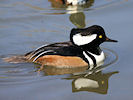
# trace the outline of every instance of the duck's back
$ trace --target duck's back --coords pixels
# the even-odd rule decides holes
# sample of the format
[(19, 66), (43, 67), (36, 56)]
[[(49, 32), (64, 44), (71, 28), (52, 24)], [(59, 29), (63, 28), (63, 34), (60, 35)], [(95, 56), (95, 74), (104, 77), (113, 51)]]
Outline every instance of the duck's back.
[(64, 67), (66, 68), (67, 67), (78, 67), (85, 66), (89, 65), (82, 59), (83, 57), (82, 58), (83, 53), (82, 55), (82, 50), (78, 47), (74, 45), (70, 42), (65, 42), (61, 43), (57, 43), (43, 46), (37, 49), (36, 50), (31, 52), (27, 54), (26, 55), (29, 60), (33, 62), (38, 63), (45, 65), (51, 66), (62, 67), (60, 68)]

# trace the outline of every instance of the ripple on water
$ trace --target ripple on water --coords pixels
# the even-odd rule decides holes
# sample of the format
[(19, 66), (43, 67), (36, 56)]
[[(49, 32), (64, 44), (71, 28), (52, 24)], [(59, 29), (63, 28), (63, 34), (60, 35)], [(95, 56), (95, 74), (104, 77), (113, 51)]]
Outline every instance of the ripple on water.
[[(3, 62), (1, 58), (0, 63), (1, 64), (0, 69), (0, 85), (6, 85), (15, 84), (19, 84), (30, 83), (39, 81), (44, 80), (53, 80), (62, 78), (67, 77), (68, 77), (70, 73), (76, 73), (75, 75), (77, 75), (77, 71), (78, 72), (85, 71), (85, 73), (83, 72), (79, 74), (83, 74), (82, 73), (84, 74), (89, 72), (87, 70), (86, 72), (84, 68), (78, 69), (64, 69), (58, 68), (60, 69), (50, 67), (45, 69), (43, 70), (45, 71), (39, 72), (41, 73), (36, 72), (37, 68), (37, 65), (31, 63), (27, 63), (13, 64)], [(103, 65), (96, 70), (102, 69), (114, 63), (118, 59), (117, 54), (113, 51), (109, 49), (105, 48), (103, 48), (104, 51), (106, 55), (106, 59), (105, 60), (104, 65)], [(64, 71), (64, 74), (67, 74), (65, 75), (60, 75), (58, 74), (63, 74)], [(56, 75), (54, 76), (47, 76), (49, 75)], [(2, 58), (3, 56), (0, 57)], [(62, 73), (60, 73), (61, 71)]]
[(59, 4), (53, 0), (41, 0), (38, 2), (34, 1), (30, 2), (26, 0), (23, 0), (23, 2), (18, 1), (20, 2), (14, 0), (14, 1), (7, 2), (9, 3), (4, 2), (0, 4), (1, 8), (1, 11), (0, 11), (2, 14), (0, 17), (6, 19), (4, 18), (11, 17), (15, 18), (31, 16), (45, 15), (43, 14), (47, 15), (51, 14), (53, 15), (64, 14), (68, 13), (67, 14), (75, 13), (83, 11), (96, 10), (96, 9), (105, 8), (105, 7), (113, 5), (118, 3), (124, 0), (99, 0), (101, 1), (97, 0), (89, 0), (89, 2), (87, 4), (79, 6), (70, 6), (72, 5), (67, 6)]

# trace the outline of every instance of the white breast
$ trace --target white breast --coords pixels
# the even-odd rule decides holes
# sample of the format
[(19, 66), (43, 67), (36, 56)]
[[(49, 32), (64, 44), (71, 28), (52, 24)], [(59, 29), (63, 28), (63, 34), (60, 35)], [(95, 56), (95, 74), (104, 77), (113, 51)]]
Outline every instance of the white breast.
[[(88, 51), (87, 50), (88, 53), (95, 57), (96, 61), (97, 67), (103, 64), (104, 58), (105, 60), (105, 56), (103, 52), (103, 50), (100, 55), (97, 55), (92, 53)], [(90, 66), (89, 70), (90, 69), (91, 70), (94, 66), (93, 60), (83, 51), (84, 56), (86, 57), (89, 62)]]
[(100, 55), (92, 54), (94, 53), (88, 52), (88, 53), (95, 57), (96, 61), (96, 63), (100, 63), (101, 62), (105, 59), (105, 54), (104, 56), (103, 50)]

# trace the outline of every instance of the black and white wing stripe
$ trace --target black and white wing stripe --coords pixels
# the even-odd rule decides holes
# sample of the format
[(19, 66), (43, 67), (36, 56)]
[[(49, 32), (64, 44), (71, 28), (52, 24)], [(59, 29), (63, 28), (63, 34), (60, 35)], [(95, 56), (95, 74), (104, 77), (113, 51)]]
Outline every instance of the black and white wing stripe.
[[(50, 45), (47, 44), (39, 47), (35, 50), (27, 54), (26, 55), (30, 54), (31, 56), (29, 58), (30, 61), (32, 58), (34, 63), (39, 57), (46, 55), (50, 54), (49, 55), (57, 54), (57, 50), (58, 52), (59, 51), (58, 49), (65, 47), (68, 47), (72, 45), (72, 43), (70, 42), (62, 42), (63, 43), (48, 44)], [(59, 55), (60, 53), (59, 52), (58, 53)], [(33, 58), (34, 58), (35, 59), (33, 59)]]
[[(52, 50), (46, 50), (48, 51), (44, 51), (40, 53), (34, 58), (32, 62), (34, 62), (40, 57), (44, 55), (47, 55), (49, 53), (54, 53), (54, 51)], [(35, 55), (32, 57), (33, 58)]]

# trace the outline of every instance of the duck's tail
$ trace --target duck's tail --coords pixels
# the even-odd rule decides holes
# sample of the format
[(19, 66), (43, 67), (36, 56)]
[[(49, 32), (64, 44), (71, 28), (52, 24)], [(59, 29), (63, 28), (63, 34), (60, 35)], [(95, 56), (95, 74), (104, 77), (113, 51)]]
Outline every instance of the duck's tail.
[(3, 58), (4, 61), (10, 63), (23, 63), (28, 62), (27, 57), (23, 55), (17, 55), (19, 56), (14, 56)]
[(29, 57), (30, 57), (32, 52), (30, 52), (24, 55), (19, 55), (8, 57), (3, 58), (4, 61), (10, 63), (20, 63), (31, 62), (29, 61)]

